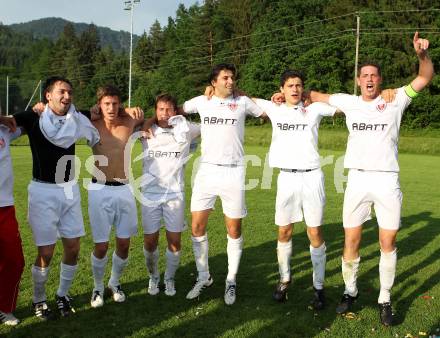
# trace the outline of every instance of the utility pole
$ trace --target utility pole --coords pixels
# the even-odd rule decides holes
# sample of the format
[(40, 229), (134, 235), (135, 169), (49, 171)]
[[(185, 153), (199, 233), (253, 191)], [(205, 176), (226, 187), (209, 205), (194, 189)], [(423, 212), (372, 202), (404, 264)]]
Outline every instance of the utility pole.
[(139, 3), (141, 1), (139, 0), (128, 0), (130, 1), (125, 1), (125, 6), (126, 4), (125, 10), (130, 10), (130, 21), (131, 25), (130, 34), (130, 42), (129, 63), (129, 91), (128, 106), (131, 107), (131, 93), (132, 73), (132, 57), (133, 37), (133, 15), (135, 3)]
[(9, 76), (7, 76), (6, 79), (6, 116), (10, 115), (9, 114)]
[(358, 64), (359, 50), (360, 30), (360, 16), (358, 15), (356, 16), (357, 20), (356, 39), (356, 43), (355, 62), (355, 66), (354, 85), (354, 95), (357, 95), (357, 82)]

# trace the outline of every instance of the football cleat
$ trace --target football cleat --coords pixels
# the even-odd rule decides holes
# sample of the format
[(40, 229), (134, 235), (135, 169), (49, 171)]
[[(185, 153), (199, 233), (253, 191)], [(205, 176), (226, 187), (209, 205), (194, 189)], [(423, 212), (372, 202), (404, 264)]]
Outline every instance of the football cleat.
[(347, 294), (344, 294), (341, 299), (340, 303), (337, 307), (336, 309), (336, 313), (341, 314), (348, 312), (351, 308), (353, 303), (356, 301), (359, 296), (359, 294), (358, 294), (354, 297)]
[(176, 293), (175, 287), (175, 283), (174, 279), (167, 279), (169, 280), (165, 280), (165, 295), (170, 296), (174, 296)]
[(121, 285), (113, 286), (109, 284), (108, 283), (108, 287), (112, 294), (113, 300), (116, 302), (120, 303), (125, 301), (126, 299), (126, 298), (125, 294), (121, 288)]
[(390, 302), (387, 302), (383, 303), (379, 303), (379, 308), (381, 323), (385, 326), (392, 326), (393, 320), (393, 316), (391, 304)]
[(226, 304), (227, 305), (231, 305), (235, 303), (236, 297), (236, 285), (235, 283), (231, 283), (227, 281), (226, 283), (224, 296), (224, 300)]
[(160, 290), (159, 288), (159, 284), (160, 280), (159, 278), (150, 277), (147, 291), (148, 293), (149, 294), (153, 296), (158, 294)]
[(71, 305), (71, 300), (72, 300), (68, 295), (61, 297), (57, 295), (56, 296), (56, 300), (57, 306), (61, 316), (63, 317), (67, 317), (71, 315), (73, 313), (75, 313), (75, 311), (73, 307)]
[(188, 299), (194, 299), (198, 297), (201, 293), (203, 289), (212, 285), (213, 284), (213, 280), (211, 276), (208, 276), (210, 277), (206, 280), (201, 280), (197, 279), (191, 290), (188, 293), (186, 297)]
[(46, 321), (54, 318), (52, 311), (48, 308), (46, 301), (40, 301), (42, 302), (32, 303), (32, 305), (34, 309), (34, 313), (37, 318), (43, 321)]
[(0, 321), (4, 324), (8, 326), (15, 326), (19, 324), (20, 322), (20, 320), (16, 318), (13, 314), (14, 313), (5, 313), (0, 311)]
[(102, 307), (104, 304), (103, 292), (97, 290), (93, 290), (93, 291), (90, 303), (92, 308), (95, 308)]
[(287, 292), (290, 281), (286, 282), (282, 282), (280, 280), (277, 284), (275, 291), (273, 293), (273, 299), (279, 302), (283, 302), (287, 300), (288, 299)]
[(322, 310), (325, 306), (326, 301), (325, 296), (324, 289), (321, 289), (319, 290), (315, 288), (313, 288), (314, 292), (314, 297), (311, 302), (311, 306), (316, 310)]

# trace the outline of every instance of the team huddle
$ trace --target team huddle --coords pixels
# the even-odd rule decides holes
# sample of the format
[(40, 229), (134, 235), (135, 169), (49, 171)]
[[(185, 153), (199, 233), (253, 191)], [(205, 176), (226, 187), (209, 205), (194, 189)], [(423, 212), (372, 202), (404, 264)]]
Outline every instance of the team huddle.
[[(235, 88), (236, 68), (230, 64), (220, 64), (212, 68), (206, 94), (189, 100), (179, 107), (173, 95), (163, 94), (156, 97), (154, 117), (145, 120), (141, 108), (122, 108), (121, 92), (110, 84), (97, 90), (97, 105), (89, 110), (77, 110), (72, 101), (72, 83), (61, 76), (46, 79), (42, 104), (38, 104), (31, 110), (0, 118), (0, 308), (0, 318), (5, 325), (16, 325), (20, 322), (14, 315), (24, 261), (13, 198), (13, 176), (9, 143), (24, 133), (28, 135), (33, 161), (32, 179), (28, 187), (28, 219), (38, 253), (32, 266), (33, 296), (32, 302), (35, 316), (44, 321), (55, 317), (47, 303), (46, 286), (57, 239), (61, 238), (63, 249), (56, 303), (61, 316), (68, 316), (75, 312), (69, 292), (76, 273), (81, 238), (85, 233), (75, 161), (75, 142), (84, 137), (92, 149), (94, 162), (92, 177), (88, 185), (88, 211), (94, 246), (90, 259), (94, 282), (90, 303), (93, 308), (104, 306), (104, 280), (111, 229), (115, 227), (115, 249), (111, 256), (111, 274), (107, 287), (116, 303), (127, 300), (119, 280), (129, 260), (130, 239), (138, 232), (136, 197), (141, 205), (145, 264), (149, 277), (147, 293), (153, 296), (161, 291), (161, 274), (159, 270), (159, 233), (163, 222), (166, 232), (166, 268), (163, 275), (164, 294), (171, 297), (176, 294), (175, 277), (181, 254), (181, 235), (185, 225), (184, 171), (196, 138), (201, 137), (201, 157), (191, 193), (191, 241), (198, 276), (185, 298), (195, 299), (214, 282), (209, 269), (207, 224), (217, 198), (221, 199), (227, 235), (228, 270), (225, 282), (224, 303), (230, 305), (235, 304), (237, 293), (237, 275), (243, 250), (242, 220), (246, 215), (244, 145), (245, 120), (247, 116), (271, 120), (272, 140), (269, 151), (269, 166), (279, 169), (275, 210), (275, 223), (278, 227), (277, 254), (280, 277), (273, 294), (275, 301), (285, 301), (291, 279), (292, 236), (294, 223), (305, 221), (310, 245), (310, 256), (313, 268), (313, 292), (311, 304), (315, 310), (326, 307), (325, 288), (326, 246), (321, 228), (326, 200), (323, 175), (318, 150), (318, 129), (322, 117), (344, 113), (349, 134), (344, 165), (349, 171), (343, 206), (344, 248), (341, 266), (345, 290), (335, 312), (347, 313), (358, 297), (357, 276), (360, 262), (359, 249), (363, 223), (370, 219), (373, 205), (379, 227), (380, 259), (379, 265), (380, 291), (378, 302), (381, 323), (392, 326), (391, 290), (395, 278), (397, 258), (396, 240), (402, 204), (397, 156), (397, 147), (401, 116), (413, 98), (428, 85), (434, 74), (433, 65), (427, 53), (429, 42), (415, 33), (413, 42), (419, 65), (418, 75), (410, 83), (398, 89), (381, 92), (381, 69), (375, 62), (360, 65), (357, 81), (362, 95), (331, 94), (304, 91), (305, 81), (302, 72), (287, 70), (281, 75), (279, 92), (270, 101), (244, 96)], [(141, 136), (143, 165), (140, 196), (136, 196), (131, 176), (127, 171), (126, 150), (132, 139)], [(200, 115), (200, 123), (189, 122), (186, 117), (192, 114)]]

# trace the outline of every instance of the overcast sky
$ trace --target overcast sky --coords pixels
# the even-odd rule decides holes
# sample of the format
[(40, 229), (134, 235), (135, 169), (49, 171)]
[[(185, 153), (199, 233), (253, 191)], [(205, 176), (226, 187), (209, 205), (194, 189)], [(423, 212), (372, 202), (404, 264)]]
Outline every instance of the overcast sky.
[[(4, 24), (20, 23), (47, 17), (60, 17), (75, 22), (93, 23), (99, 26), (108, 27), (115, 30), (121, 30), (130, 31), (130, 18), (129, 11), (124, 11), (124, 0), (0, 0), (0, 21)], [(140, 3), (135, 5), (133, 30), (135, 34), (141, 34), (145, 31), (148, 31), (153, 22), (157, 19), (162, 24), (166, 24), (169, 16), (175, 17), (175, 13), (178, 6), (182, 2), (187, 8), (198, 1), (194, 0), (140, 0)], [(199, 0), (199, 4), (203, 1)]]

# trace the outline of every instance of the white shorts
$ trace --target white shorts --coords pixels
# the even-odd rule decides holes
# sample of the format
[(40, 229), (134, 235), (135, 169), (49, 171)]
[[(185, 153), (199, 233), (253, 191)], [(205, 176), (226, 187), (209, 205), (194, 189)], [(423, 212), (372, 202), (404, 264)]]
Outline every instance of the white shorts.
[(371, 207), (373, 204), (378, 224), (382, 229), (397, 230), (400, 226), (400, 220), (402, 201), (402, 193), (400, 189), (398, 172), (364, 171), (353, 169), (349, 169), (348, 180), (344, 198), (343, 215), (343, 226), (346, 228), (356, 227), (371, 219)]
[(31, 227), (36, 246), (42, 246), (55, 244), (58, 238), (77, 238), (85, 235), (83, 219), (81, 208), (79, 186), (76, 184), (72, 186), (73, 196), (67, 196), (63, 187), (55, 184), (31, 181), (28, 187), (28, 221)]
[(202, 163), (196, 175), (191, 200), (191, 211), (201, 211), (213, 209), (217, 196), (221, 198), (223, 212), (227, 217), (235, 219), (245, 218), (247, 212), (245, 202), (245, 170), (244, 166), (223, 166), (206, 163)]
[(276, 210), (275, 215), (275, 224), (279, 226), (284, 226), (301, 221), (305, 218), (305, 222), (308, 227), (316, 227), (322, 225), (325, 202), (324, 176), (321, 169), (316, 169), (309, 172), (290, 172), (280, 171), (277, 182)]
[(110, 234), (112, 225), (115, 225), (116, 238), (129, 238), (137, 233), (137, 210), (134, 197), (128, 185), (110, 186), (97, 183), (90, 183), (88, 187), (88, 210), (94, 243), (101, 243), (109, 241)]
[(144, 197), (150, 201), (158, 200), (158, 204), (152, 203), (148, 203), (148, 205), (142, 205), (142, 221), (144, 234), (152, 234), (158, 232), (161, 226), (161, 220), (164, 220), (166, 230), (170, 232), (181, 232), (184, 230), (185, 222), (184, 216), (185, 208), (184, 194), (170, 194), (166, 196), (160, 194), (144, 193)]

